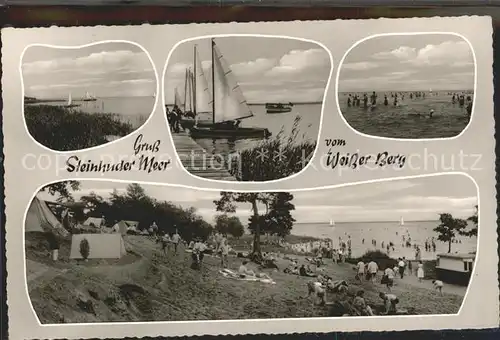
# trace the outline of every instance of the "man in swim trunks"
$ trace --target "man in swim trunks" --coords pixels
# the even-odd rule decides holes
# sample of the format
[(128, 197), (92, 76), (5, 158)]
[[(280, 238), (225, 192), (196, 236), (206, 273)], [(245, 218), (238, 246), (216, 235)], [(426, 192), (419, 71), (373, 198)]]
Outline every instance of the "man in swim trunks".
[(440, 295), (444, 294), (443, 293), (442, 290), (443, 286), (443, 282), (440, 280), (433, 280), (432, 282), (434, 286), (434, 289), (438, 291), (439, 291)]
[(397, 307), (396, 307), (399, 302), (399, 300), (396, 295), (392, 294), (388, 294), (381, 292), (380, 291), (379, 296), (384, 302), (385, 307), (385, 311), (380, 314), (385, 315), (393, 315), (397, 314)]
[(395, 274), (392, 268), (389, 267), (385, 269), (384, 276), (385, 274), (384, 283), (385, 283), (388, 290), (391, 291), (391, 287), (393, 286), (394, 282)]
[(181, 238), (180, 239), (180, 235), (178, 233), (177, 228), (173, 236), (172, 234), (171, 241), (174, 247), (174, 253), (177, 254), (178, 246), (179, 243)]
[(320, 305), (325, 305), (326, 303), (326, 291), (323, 287), (322, 283), (317, 281), (309, 281), (307, 284), (308, 290), (308, 294), (306, 298), (307, 298), (312, 295), (314, 295), (313, 305), (319, 304)]

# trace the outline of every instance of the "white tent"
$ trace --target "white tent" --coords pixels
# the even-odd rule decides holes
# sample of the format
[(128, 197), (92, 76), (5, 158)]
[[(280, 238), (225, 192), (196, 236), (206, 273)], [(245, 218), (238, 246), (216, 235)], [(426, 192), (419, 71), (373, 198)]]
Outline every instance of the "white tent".
[(137, 227), (139, 223), (140, 222), (135, 221), (131, 221), (123, 220), (114, 225), (112, 229), (113, 231), (114, 232), (119, 233), (123, 235), (127, 234), (127, 231), (137, 231)]
[(46, 202), (39, 199), (36, 196), (32, 201), (28, 209), (25, 222), (25, 232), (31, 232), (35, 231), (42, 232), (51, 232), (59, 235), (64, 237), (69, 235), (69, 233), (62, 225), (47, 205)]
[(103, 218), (101, 218), (89, 217), (83, 224), (83, 225), (88, 226), (92, 226), (98, 228), (100, 228), (103, 224)]
[(121, 234), (76, 234), (72, 236), (70, 259), (82, 259), (82, 256), (80, 252), (80, 244), (83, 239), (87, 239), (89, 246), (89, 259), (101, 259), (120, 258), (127, 253), (126, 251), (123, 239)]

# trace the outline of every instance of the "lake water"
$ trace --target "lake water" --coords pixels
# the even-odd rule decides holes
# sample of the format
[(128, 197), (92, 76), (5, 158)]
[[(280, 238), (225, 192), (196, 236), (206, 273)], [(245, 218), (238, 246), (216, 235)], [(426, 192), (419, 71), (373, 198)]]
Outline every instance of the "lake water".
[[(329, 238), (333, 240), (333, 245), (338, 248), (339, 242), (339, 236), (346, 243), (350, 235), (352, 246), (352, 255), (355, 257), (363, 255), (368, 250), (378, 249), (387, 252), (380, 247), (383, 241), (385, 246), (392, 241), (396, 249), (390, 253), (390, 257), (405, 257), (408, 259), (414, 259), (415, 252), (413, 247), (409, 248), (402, 246), (402, 236), (411, 237), (412, 245), (416, 244), (420, 246), (422, 259), (428, 260), (435, 259), (436, 254), (448, 252), (448, 244), (443, 242), (437, 241), (437, 233), (432, 230), (439, 224), (439, 221), (408, 221), (401, 227), (398, 222), (368, 222), (336, 223), (333, 227), (326, 223), (320, 224), (298, 224), (294, 225), (291, 233), (295, 235), (322, 238)], [(452, 243), (452, 252), (466, 253), (476, 251), (477, 247), (477, 237), (458, 237), (457, 239), (462, 243)], [(433, 236), (435, 238), (436, 248), (436, 252), (425, 252), (424, 243), (426, 239), (430, 240)], [(372, 238), (378, 242), (376, 248), (372, 244)], [(364, 238), (364, 245), (362, 241)]]
[[(452, 137), (461, 133), (467, 125), (469, 121), (466, 110), (466, 105), (460, 107), (458, 103), (452, 104), (452, 95), (447, 92), (439, 92), (431, 95), (427, 93), (425, 98), (416, 98), (410, 99), (409, 92), (404, 94), (404, 101), (399, 94), (400, 106), (394, 106), (390, 93), (377, 92), (377, 107), (373, 110), (364, 108), (362, 99), (363, 93), (354, 93), (350, 95), (361, 95), (361, 107), (347, 107), (348, 93), (339, 93), (339, 100), (340, 110), (351, 127), (358, 131), (369, 135), (393, 138), (439, 138)], [(432, 119), (428, 118), (428, 114), (432, 108), (434, 112)], [(388, 98), (388, 105), (384, 106), (384, 93)], [(371, 92), (367, 92), (368, 98)], [(473, 99), (473, 94), (466, 94), (471, 96)], [(422, 114), (422, 116), (415, 115)]]
[[(123, 122), (129, 123), (136, 129), (143, 125), (152, 113), (155, 101), (155, 97), (113, 97), (97, 98), (97, 100), (92, 102), (85, 102), (75, 99), (74, 98), (72, 104), (81, 105), (73, 109), (89, 113), (111, 113), (116, 114), (119, 119)], [(52, 102), (45, 102), (31, 105), (65, 105), (66, 103), (62, 101), (56, 101)]]
[[(306, 141), (316, 142), (318, 138), (322, 104), (316, 103), (314, 104), (294, 104), (292, 111), (287, 113), (271, 114), (266, 113), (265, 105), (249, 105), (254, 115), (253, 117), (241, 120), (241, 127), (254, 127), (267, 128), (272, 134), (271, 138), (274, 138), (283, 129), (283, 137), (286, 138), (291, 134), (296, 116), (300, 117), (298, 128), (297, 142)], [(197, 143), (210, 153), (225, 154), (235, 151), (253, 147), (259, 144), (263, 140), (255, 139), (246, 139), (231, 141), (224, 139), (196, 139)], [(211, 114), (200, 114), (200, 120), (212, 120)]]

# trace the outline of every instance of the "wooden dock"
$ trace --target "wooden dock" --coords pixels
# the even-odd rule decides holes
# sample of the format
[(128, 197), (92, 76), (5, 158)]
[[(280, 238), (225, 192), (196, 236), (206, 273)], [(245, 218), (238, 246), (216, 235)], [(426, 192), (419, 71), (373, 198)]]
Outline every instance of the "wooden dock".
[(210, 154), (192, 139), (187, 132), (183, 131), (178, 133), (172, 133), (173, 142), (182, 164), (187, 171), (192, 174), (199, 177), (213, 180), (236, 181), (236, 178), (230, 174), (226, 167), (222, 164), (220, 159), (213, 159)]

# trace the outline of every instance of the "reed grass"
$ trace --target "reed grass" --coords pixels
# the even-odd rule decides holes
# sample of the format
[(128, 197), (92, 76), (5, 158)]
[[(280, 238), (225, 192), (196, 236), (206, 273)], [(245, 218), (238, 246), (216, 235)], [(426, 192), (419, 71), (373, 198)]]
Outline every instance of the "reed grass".
[(311, 159), (318, 142), (306, 140), (305, 134), (300, 135), (299, 125), (302, 117), (296, 116), (295, 120), (290, 134), (286, 138), (283, 126), (277, 135), (270, 139), (265, 140), (254, 147), (241, 151), (238, 158), (234, 160), (230, 170), (231, 174), (236, 177), (239, 181), (266, 181), (284, 178), (299, 172), (308, 164)]
[(58, 106), (46, 105), (26, 105), (24, 111), (27, 127), (32, 137), (41, 144), (54, 150), (61, 151), (66, 151), (82, 149), (96, 146), (104, 144), (108, 142), (105, 136), (126, 136), (134, 130), (132, 124), (121, 121), (117, 114), (111, 113), (88, 113)]

